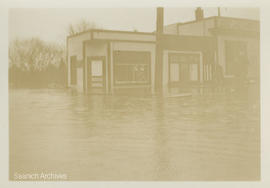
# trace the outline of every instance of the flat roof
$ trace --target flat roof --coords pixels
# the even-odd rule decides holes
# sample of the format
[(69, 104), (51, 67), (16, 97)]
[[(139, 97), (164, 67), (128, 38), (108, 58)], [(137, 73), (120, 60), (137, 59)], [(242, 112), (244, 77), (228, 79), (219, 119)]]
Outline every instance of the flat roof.
[(119, 33), (132, 34), (147, 35), (155, 35), (155, 33), (153, 32), (144, 32), (130, 31), (116, 30), (100, 29), (88, 29), (88, 30), (81, 32), (71, 35), (67, 36), (67, 38), (75, 37), (76, 36), (90, 32), (106, 32)]
[[(70, 38), (78, 36), (82, 34), (93, 32), (103, 32), (120, 33), (131, 34), (148, 35), (156, 35), (155, 31), (151, 32), (147, 32), (129, 31), (118, 30), (100, 29), (88, 29), (88, 30), (71, 35), (68, 35), (67, 38)], [(207, 17), (200, 20), (194, 20), (186, 22), (178, 22), (168, 25), (175, 25), (179, 26), (183, 25), (196, 23), (202, 21), (212, 19), (218, 19), (220, 18), (225, 19), (238, 20), (242, 21), (246, 21), (261, 22), (258, 20), (242, 18), (229, 17), (219, 16), (209, 16), (211, 17)]]
[[(260, 22), (260, 20), (251, 19), (243, 18), (230, 17), (218, 16), (209, 16), (211, 17), (207, 17), (200, 20), (194, 20), (186, 22), (179, 22), (176, 24), (181, 25), (190, 24), (206, 20), (212, 19), (216, 19), (220, 18), (225, 19), (237, 20), (242, 21), (247, 21)], [(171, 23), (170, 25), (172, 25)]]

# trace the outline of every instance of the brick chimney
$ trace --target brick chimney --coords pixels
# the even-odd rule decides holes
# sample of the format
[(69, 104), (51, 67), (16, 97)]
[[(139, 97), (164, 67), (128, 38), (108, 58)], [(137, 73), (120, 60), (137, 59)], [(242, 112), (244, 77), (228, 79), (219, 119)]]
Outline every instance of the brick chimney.
[(196, 21), (202, 20), (204, 17), (204, 13), (202, 9), (203, 8), (198, 7), (195, 11), (195, 17)]
[(162, 34), (163, 32), (164, 19), (163, 16), (164, 12), (163, 7), (158, 7), (157, 10), (156, 25), (156, 30), (157, 34)]

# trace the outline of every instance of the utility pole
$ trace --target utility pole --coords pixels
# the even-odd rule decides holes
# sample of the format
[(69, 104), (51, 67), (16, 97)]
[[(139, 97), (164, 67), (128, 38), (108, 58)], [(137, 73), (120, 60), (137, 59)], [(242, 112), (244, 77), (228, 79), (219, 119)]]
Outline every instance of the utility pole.
[(162, 70), (163, 64), (163, 52), (162, 41), (164, 18), (163, 19), (164, 14), (164, 10), (163, 7), (159, 7), (157, 8), (156, 27), (156, 57), (155, 76), (155, 91), (160, 94), (162, 93), (162, 76), (163, 68)]

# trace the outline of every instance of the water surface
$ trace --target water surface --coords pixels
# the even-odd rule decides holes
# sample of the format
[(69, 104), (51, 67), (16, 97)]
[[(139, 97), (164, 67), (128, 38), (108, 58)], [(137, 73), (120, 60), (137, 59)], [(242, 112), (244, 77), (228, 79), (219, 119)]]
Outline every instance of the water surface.
[(189, 97), (163, 98), (158, 97), (122, 96), (104, 96), (100, 95), (90, 96), (75, 94), (67, 90), (44, 89), (28, 90), (10, 90), (9, 94), (10, 112), (10, 179), (13, 179), (14, 173), (36, 173), (45, 172), (66, 173), (69, 180), (183, 180), (187, 181), (200, 180), (260, 180), (260, 131), (259, 94), (253, 89), (248, 88), (242, 92), (222, 91), (204, 91), (200, 94)]

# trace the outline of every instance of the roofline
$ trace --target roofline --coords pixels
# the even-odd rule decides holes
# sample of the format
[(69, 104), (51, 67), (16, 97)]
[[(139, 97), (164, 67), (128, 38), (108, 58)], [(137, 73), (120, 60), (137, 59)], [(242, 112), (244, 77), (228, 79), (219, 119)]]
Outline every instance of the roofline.
[(167, 37), (171, 37), (182, 38), (186, 38), (184, 37), (189, 38), (198, 38), (196, 39), (201, 38), (202, 39), (203, 38), (207, 40), (210, 39), (210, 40), (214, 40), (216, 38), (213, 36), (202, 36), (188, 35), (183, 35), (169, 34), (164, 34), (161, 36)]
[[(117, 30), (99, 29), (88, 29), (88, 30), (74, 34), (75, 35), (69, 35), (68, 34), (67, 39), (78, 36), (82, 34), (93, 32), (107, 32), (120, 33), (131, 34), (148, 35), (156, 35), (156, 33), (154, 32), (146, 32), (128, 31)], [(207, 17), (200, 20), (194, 20), (186, 22), (177, 22), (173, 24), (168, 24), (170, 25), (174, 25), (174, 24), (178, 27), (182, 25), (190, 24), (195, 23), (206, 20), (220, 18), (229, 19), (251, 21), (256, 22), (260, 22), (260, 20), (256, 20), (243, 18), (227, 17), (221, 16), (209, 16), (211, 17)]]
[(129, 40), (113, 39), (90, 39), (82, 41), (85, 43), (94, 42), (118, 42), (133, 43), (145, 43), (154, 44), (157, 42), (155, 41), (151, 41), (135, 40)]
[(178, 22), (178, 26), (189, 24), (195, 23), (206, 20), (220, 18), (229, 19), (247, 21), (260, 22), (260, 20), (249, 19), (245, 18), (238, 18), (232, 17), (216, 16), (209, 16), (211, 17), (207, 17), (200, 20), (194, 20), (186, 22)]
[(100, 29), (90, 29), (88, 30), (74, 34), (75, 35), (68, 35), (67, 38), (70, 38), (78, 36), (82, 34), (93, 32), (107, 32), (120, 33), (133, 34), (148, 35), (156, 35), (155, 33), (151, 32), (145, 32), (129, 31), (114, 30)]

